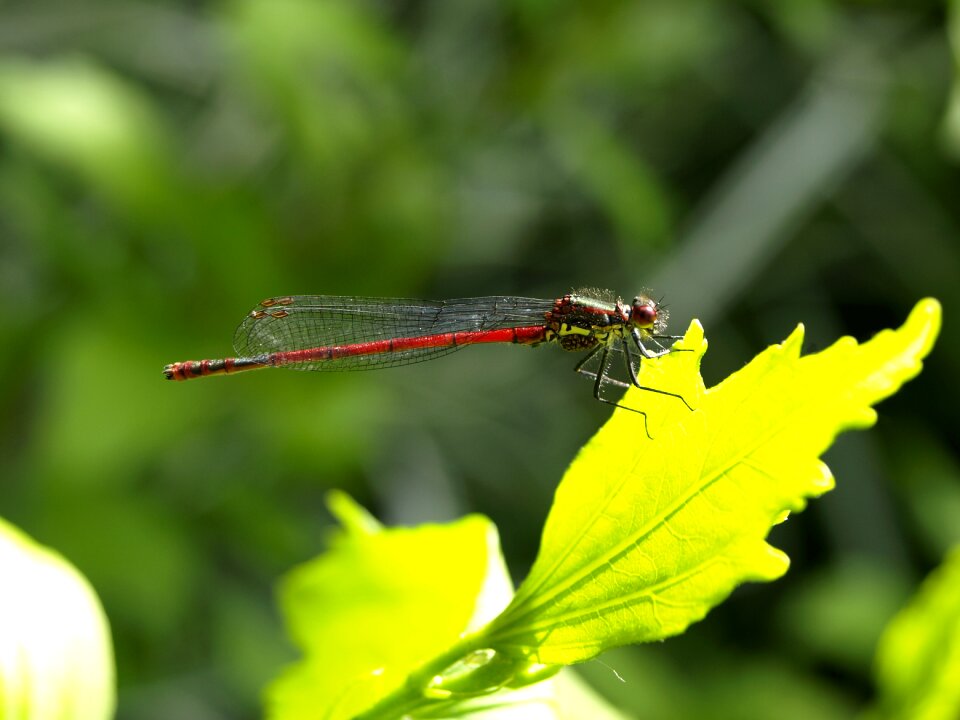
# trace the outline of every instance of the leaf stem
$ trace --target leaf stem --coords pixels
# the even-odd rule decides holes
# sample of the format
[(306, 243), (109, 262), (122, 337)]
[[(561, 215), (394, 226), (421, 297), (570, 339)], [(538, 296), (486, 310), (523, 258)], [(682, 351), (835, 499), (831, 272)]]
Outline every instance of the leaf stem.
[(416, 709), (435, 703), (438, 699), (428, 697), (426, 691), (436, 677), (459, 660), (473, 652), (487, 647), (487, 634), (482, 631), (464, 637), (445, 652), (429, 661), (408, 675), (403, 685), (383, 698), (367, 710), (356, 716), (353, 720), (395, 720)]

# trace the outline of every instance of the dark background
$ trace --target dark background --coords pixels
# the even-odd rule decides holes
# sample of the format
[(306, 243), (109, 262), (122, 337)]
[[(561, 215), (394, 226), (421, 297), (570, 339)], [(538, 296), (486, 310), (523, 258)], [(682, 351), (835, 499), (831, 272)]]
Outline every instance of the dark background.
[(294, 292), (443, 298), (505, 293), (552, 298), (580, 285), (610, 287), (628, 297), (644, 286), (666, 296), (677, 332), (698, 316), (712, 344), (703, 369), (709, 386), (805, 322), (808, 349), (821, 349), (845, 332), (863, 339), (902, 322), (916, 299), (931, 294), (944, 302), (945, 328), (922, 376), (881, 407), (877, 428), (843, 438), (827, 457), (839, 487), (772, 534), (794, 561), (788, 577), (771, 585), (747, 586), (680, 639), (613, 652), (581, 669), (611, 701), (640, 718), (847, 718), (870, 699), (872, 651), (881, 627), (960, 535), (960, 484), (954, 426), (960, 347), (953, 319), (960, 310), (960, 102), (951, 119), (950, 95), (956, 63), (948, 41), (949, 8), (938, 2), (441, 0), (423, 1), (238, 0), (202, 2), (6, 0), (0, 11), (0, 514), (69, 558), (92, 581), (109, 615), (117, 651), (121, 719), (257, 718), (261, 688), (294, 653), (285, 641), (271, 591), (279, 575), (323, 549), (328, 488), (345, 488), (386, 522), (442, 521), (478, 510), (497, 522), (511, 570), (519, 581), (533, 558), (553, 490), (577, 450), (610, 413), (570, 371), (575, 359), (555, 350), (482, 346), (424, 365), (373, 373), (309, 374), (276, 371), (186, 384), (166, 383), (159, 372), (166, 362), (230, 355), (233, 327), (263, 297)]

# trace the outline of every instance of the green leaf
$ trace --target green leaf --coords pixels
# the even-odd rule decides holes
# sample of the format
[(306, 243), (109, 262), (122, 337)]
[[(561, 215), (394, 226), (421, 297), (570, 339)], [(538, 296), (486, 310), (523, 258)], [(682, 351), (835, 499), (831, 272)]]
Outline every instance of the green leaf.
[[(292, 571), (281, 584), (281, 603), (291, 636), (305, 654), (305, 659), (292, 667), (268, 689), (269, 717), (282, 720), (350, 718), (404, 684), (407, 676), (423, 663), (447, 652), (464, 633), (483, 625), (504, 608), (513, 590), (501, 558), (495, 527), (485, 518), (473, 515), (450, 524), (384, 529), (345, 494), (332, 493), (329, 504), (345, 529), (333, 537), (328, 553)], [(441, 669), (461, 659), (458, 654), (441, 663)], [(423, 681), (429, 686), (432, 674)]]
[(764, 541), (772, 526), (833, 486), (833, 477), (819, 458), (841, 431), (872, 426), (877, 416), (870, 406), (895, 392), (902, 383), (916, 375), (939, 330), (940, 306), (935, 300), (923, 300), (898, 331), (884, 331), (862, 346), (845, 337), (821, 353), (800, 357), (802, 326), (781, 345), (773, 346), (716, 387), (706, 391), (696, 371), (707, 346), (700, 325), (694, 321), (679, 347), (686, 349), (644, 366), (642, 384), (681, 393), (697, 410), (692, 412), (676, 399), (631, 388), (623, 402), (647, 412), (652, 440), (646, 436), (641, 416), (619, 410), (579, 454), (561, 482), (544, 531), (541, 550), (531, 572), (504, 613), (493, 622), (486, 635), (488, 645), (505, 654), (555, 665), (582, 662), (613, 646), (656, 640), (680, 633), (725, 598), (740, 582), (773, 580), (787, 571), (788, 557)]
[(681, 394), (696, 410), (667, 395), (630, 390), (623, 400), (648, 414), (618, 411), (576, 458), (560, 485), (532, 572), (508, 606), (509, 589), (490, 522), (475, 516), (447, 526), (385, 530), (344, 496), (334, 496), (334, 510), (348, 530), (325, 556), (290, 574), (282, 596), (293, 635), (308, 657), (271, 688), (272, 718), (317, 718), (467, 717), (564, 717), (557, 693), (563, 684), (536, 685), (566, 664), (581, 662), (612, 646), (665, 638), (701, 618), (743, 581), (776, 579), (787, 570), (788, 558), (764, 541), (772, 525), (834, 485), (831, 475), (818, 458), (841, 430), (872, 425), (876, 418), (871, 406), (918, 373), (939, 329), (940, 304), (928, 299), (919, 303), (902, 329), (882, 332), (863, 346), (846, 337), (820, 354), (799, 358), (802, 328), (716, 387), (706, 391), (697, 371), (707, 343), (695, 321), (675, 353), (644, 365), (641, 381), (651, 388)]
[(943, 564), (926, 579), (916, 596), (889, 624), (878, 647), (876, 673), (880, 693), (879, 716), (893, 720), (954, 720), (960, 716), (960, 545), (949, 554)]
[(112, 647), (106, 618), (95, 594), (85, 579), (60, 556), (37, 544), (14, 527), (0, 519), (0, 679), (0, 718), (28, 718), (32, 720), (105, 720), (113, 716), (115, 697)]

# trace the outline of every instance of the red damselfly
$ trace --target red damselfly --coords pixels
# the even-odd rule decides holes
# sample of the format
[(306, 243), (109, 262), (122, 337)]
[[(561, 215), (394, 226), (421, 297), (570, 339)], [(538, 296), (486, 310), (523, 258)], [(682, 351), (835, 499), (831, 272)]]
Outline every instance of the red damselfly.
[[(246, 316), (235, 332), (233, 344), (238, 357), (173, 363), (164, 367), (164, 376), (174, 381), (274, 367), (308, 370), (365, 370), (412, 364), (444, 355), (471, 344), (510, 343), (534, 346), (552, 342), (567, 350), (588, 353), (574, 368), (594, 380), (594, 398), (620, 408), (625, 406), (601, 396), (604, 383), (626, 388), (631, 384), (642, 389), (686, 400), (678, 394), (641, 385), (637, 375), (642, 359), (653, 359), (672, 352), (658, 341), (678, 339), (665, 334), (667, 315), (663, 306), (646, 294), (639, 294), (628, 304), (609, 291), (584, 289), (550, 300), (503, 296), (434, 301), (357, 297), (317, 296), (288, 296), (265, 299)], [(611, 353), (622, 354), (628, 383), (609, 376)], [(596, 371), (587, 367), (597, 361)]]

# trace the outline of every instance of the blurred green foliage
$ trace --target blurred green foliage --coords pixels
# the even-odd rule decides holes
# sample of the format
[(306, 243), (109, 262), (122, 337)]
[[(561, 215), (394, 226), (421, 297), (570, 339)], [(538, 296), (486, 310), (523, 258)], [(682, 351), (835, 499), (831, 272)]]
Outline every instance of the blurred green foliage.
[(618, 705), (648, 717), (700, 717), (707, 707), (726, 717), (770, 717), (794, 701), (804, 717), (845, 717), (871, 693), (867, 635), (840, 653), (794, 624), (826, 622), (824, 594), (851, 563), (871, 568), (874, 607), (890, 613), (955, 539), (956, 519), (942, 509), (960, 504), (954, 409), (958, 405), (960, 262), (956, 113), (947, 113), (957, 63), (948, 40), (948, 6), (938, 2), (560, 1), (130, 0), (6, 0), (0, 7), (0, 515), (64, 554), (94, 585), (111, 620), (118, 663), (120, 718), (256, 718), (263, 684), (293, 655), (283, 638), (270, 588), (277, 577), (323, 547), (325, 490), (344, 487), (386, 521), (446, 520), (476, 509), (497, 522), (512, 573), (524, 576), (555, 484), (576, 450), (606, 416), (560, 352), (480, 347), (424, 366), (342, 376), (275, 372), (174, 386), (160, 378), (164, 362), (229, 354), (232, 327), (262, 297), (297, 292), (442, 297), (506, 293), (551, 297), (577, 285), (609, 286), (627, 295), (646, 285), (667, 297), (677, 327), (700, 316), (712, 341), (708, 386), (804, 320), (814, 350), (844, 331), (864, 338), (898, 320), (917, 298), (932, 294), (944, 302), (945, 330), (922, 378), (880, 408), (881, 422), (869, 435), (843, 440), (827, 459), (839, 486), (822, 504), (778, 529), (774, 540), (795, 562), (778, 586), (746, 590), (683, 637), (608, 660), (627, 682), (595, 663), (584, 670)]
[(896, 615), (881, 638), (878, 649), (876, 671), (880, 697), (876, 717), (917, 720), (950, 720), (960, 714), (960, 548), (953, 548), (943, 564), (930, 574), (908, 606)]

